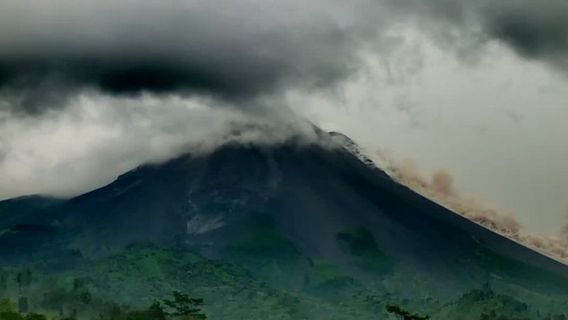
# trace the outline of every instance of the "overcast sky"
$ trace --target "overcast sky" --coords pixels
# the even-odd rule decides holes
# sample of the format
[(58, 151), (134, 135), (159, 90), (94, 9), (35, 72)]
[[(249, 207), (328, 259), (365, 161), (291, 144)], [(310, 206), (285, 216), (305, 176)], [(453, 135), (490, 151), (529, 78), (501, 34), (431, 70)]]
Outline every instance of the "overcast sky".
[(269, 122), (278, 127), (269, 136), (255, 132), (240, 138), (247, 140), (261, 139), (277, 142), (298, 131), (310, 132), (301, 119), (306, 118), (326, 129), (343, 131), (362, 144), (370, 152), (386, 152), (395, 160), (413, 159), (427, 175), (440, 167), (454, 174), (458, 190), (493, 206), (513, 213), (531, 231), (549, 235), (565, 222), (568, 205), (568, 126), (564, 125), (568, 115), (568, 4), (566, 0), (356, 0), (352, 1), (234, 0), (203, 1), (199, 0), (47, 1), (5, 0), (0, 3), (0, 199), (33, 193), (48, 193), (68, 197), (110, 182), (115, 176), (144, 162), (165, 160), (191, 148), (211, 149), (223, 143), (234, 127), (246, 122)]

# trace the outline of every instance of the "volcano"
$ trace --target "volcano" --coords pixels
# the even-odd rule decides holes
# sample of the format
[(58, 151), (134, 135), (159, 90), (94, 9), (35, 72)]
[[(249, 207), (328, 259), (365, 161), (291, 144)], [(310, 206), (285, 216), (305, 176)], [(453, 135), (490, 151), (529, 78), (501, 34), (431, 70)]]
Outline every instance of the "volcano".
[[(537, 319), (568, 313), (568, 266), (467, 220), (398, 183), (356, 153), (343, 136), (322, 134), (326, 144), (305, 144), (293, 142), (270, 146), (229, 144), (207, 154), (187, 154), (160, 164), (144, 165), (122, 175), (109, 185), (71, 199), (53, 199), (34, 195), (0, 202), (0, 260), (8, 273), (31, 267), (39, 287), (49, 279), (84, 278), (91, 295), (129, 305), (148, 303), (172, 290), (188, 291), (205, 299), (205, 308), (213, 319), (379, 319), (388, 317), (385, 306), (395, 304), (436, 319), (476, 319), (488, 315)], [(40, 298), (35, 298), (37, 307), (45, 306)]]

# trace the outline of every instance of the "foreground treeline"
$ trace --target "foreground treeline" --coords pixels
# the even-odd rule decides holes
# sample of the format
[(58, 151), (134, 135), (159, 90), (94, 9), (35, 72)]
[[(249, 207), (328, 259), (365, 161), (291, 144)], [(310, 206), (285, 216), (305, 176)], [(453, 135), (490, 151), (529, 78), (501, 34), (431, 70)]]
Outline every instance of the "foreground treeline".
[(110, 304), (108, 310), (102, 310), (98, 313), (94, 312), (87, 316), (84, 315), (79, 317), (76, 309), (69, 314), (65, 315), (62, 309), (55, 314), (49, 311), (41, 312), (30, 312), (27, 305), (26, 298), (22, 297), (15, 302), (8, 298), (6, 298), (0, 301), (0, 320), (67, 320), (84, 319), (86, 318), (96, 320), (204, 320), (208, 318), (201, 309), (203, 305), (203, 299), (193, 298), (186, 294), (177, 291), (172, 293), (172, 298), (154, 302), (146, 309), (134, 309), (122, 307), (116, 304)]
[[(192, 320), (209, 319), (230, 320), (234, 319), (257, 320), (308, 320), (312, 319), (339, 320), (430, 320), (568, 320), (563, 309), (552, 313), (542, 313), (532, 309), (529, 304), (496, 291), (488, 284), (464, 294), (455, 301), (442, 305), (414, 299), (398, 299), (394, 296), (367, 296), (350, 282), (327, 287), (325, 293), (336, 309), (320, 307), (322, 303), (300, 293), (275, 291), (234, 268), (206, 261), (199, 264), (174, 265), (175, 268), (157, 269), (155, 261), (163, 261), (170, 267), (175, 261), (175, 256), (145, 253), (145, 256), (135, 256), (131, 259), (109, 260), (102, 269), (95, 268), (83, 273), (63, 273), (56, 275), (29, 268), (0, 269), (0, 320)], [(161, 271), (170, 269), (191, 271), (166, 273)], [(204, 300), (193, 296), (205, 297), (208, 305), (204, 307)], [(137, 261), (134, 268), (129, 260)], [(208, 287), (211, 291), (195, 289)], [(340, 315), (337, 310), (348, 311)], [(328, 271), (325, 276), (332, 277)], [(159, 291), (152, 289), (159, 286)]]

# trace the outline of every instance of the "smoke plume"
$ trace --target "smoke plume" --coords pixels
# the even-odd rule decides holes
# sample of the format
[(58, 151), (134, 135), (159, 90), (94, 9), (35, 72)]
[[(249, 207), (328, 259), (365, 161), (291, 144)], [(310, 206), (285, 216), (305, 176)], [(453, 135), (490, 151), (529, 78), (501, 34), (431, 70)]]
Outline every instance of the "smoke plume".
[(407, 160), (400, 163), (391, 159), (383, 153), (378, 153), (379, 163), (387, 163), (386, 170), (398, 182), (429, 198), (476, 223), (525, 245), (535, 250), (568, 264), (568, 223), (560, 230), (556, 236), (548, 237), (539, 236), (526, 231), (518, 220), (510, 213), (501, 211), (490, 207), (475, 199), (462, 194), (455, 189), (453, 175), (447, 170), (442, 169), (435, 172), (430, 179), (422, 175), (413, 161)]

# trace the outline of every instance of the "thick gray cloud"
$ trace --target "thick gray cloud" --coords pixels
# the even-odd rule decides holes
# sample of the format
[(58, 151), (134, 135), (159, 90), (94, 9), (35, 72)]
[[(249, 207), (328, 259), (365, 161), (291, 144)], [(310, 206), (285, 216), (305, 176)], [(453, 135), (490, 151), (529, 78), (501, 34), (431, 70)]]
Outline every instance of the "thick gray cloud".
[[(412, 0), (401, 1), (389, 0), (391, 6), (400, 10), (399, 12), (406, 14), (411, 13), (412, 20), (441, 27), (433, 31), (438, 38), (446, 32), (455, 36), (445, 39), (454, 42), (473, 42), (479, 44), (491, 40), (496, 40), (508, 46), (521, 56), (528, 59), (542, 61), (556, 68), (560, 68), (562, 72), (568, 72), (568, 0), (544, 0), (540, 1), (528, 0)], [(456, 40), (455, 34), (462, 38)]]
[(508, 44), (524, 57), (535, 59), (545, 59), (554, 64), (561, 66), (564, 70), (568, 70), (568, 2), (563, 0), (527, 1), (509, 0), (507, 1), (496, 1), (490, 6), (484, 7), (487, 17), (485, 23), (486, 31), (496, 38)]
[(298, 84), (305, 86), (326, 86), (343, 77), (356, 67), (357, 50), (379, 25), (379, 19), (372, 19), (372, 12), (379, 15), (378, 4), (368, 0), (358, 0), (346, 4), (339, 0), (302, 3), (295, 1), (220, 0), (216, 1), (178, 0), (155, 1), (147, 0), (96, 1), (56, 0), (48, 1), (8, 0), (2, 2), (0, 12), (0, 87), (9, 105), (24, 107), (36, 112), (41, 107), (60, 104), (59, 98), (86, 87), (112, 94), (135, 94), (145, 91), (157, 93), (171, 92), (203, 94), (223, 99), (242, 100)]
[(57, 110), (48, 110), (38, 117), (21, 116), (16, 117), (0, 110), (0, 200), (26, 194), (47, 194), (59, 196), (72, 196), (109, 183), (117, 176), (141, 164), (152, 162), (158, 163), (184, 153), (203, 154), (228, 143), (253, 144), (278, 144), (292, 139), (301, 143), (311, 144), (320, 141), (311, 124), (291, 113), (285, 108), (273, 108), (269, 114), (243, 112), (239, 109), (219, 107), (216, 101), (209, 99), (187, 99), (174, 96), (165, 97), (145, 94), (139, 97), (120, 97), (101, 95), (97, 93), (84, 93), (69, 99), (66, 106)]
[(387, 50), (388, 45), (376, 36), (409, 23), (419, 23), (435, 38), (442, 39), (450, 47), (474, 54), (479, 44), (491, 39), (503, 42), (525, 58), (541, 60), (568, 72), (568, 2), (564, 0), (499, 0), (357, 0), (348, 2), (339, 0), (314, 0), (307, 3), (289, 0), (218, 0), (212, 1), (190, 0), (125, 0), (121, 1), (53, 0), (40, 2), (28, 0), (2, 0), (0, 13), (0, 106), (35, 113), (47, 107), (65, 105), (63, 99), (87, 88), (115, 95), (130, 95), (142, 92), (192, 94), (206, 95), (226, 100), (242, 102), (261, 95), (268, 95), (292, 87), (326, 87), (360, 69), (359, 56), (363, 47), (374, 46), (380, 50)]

